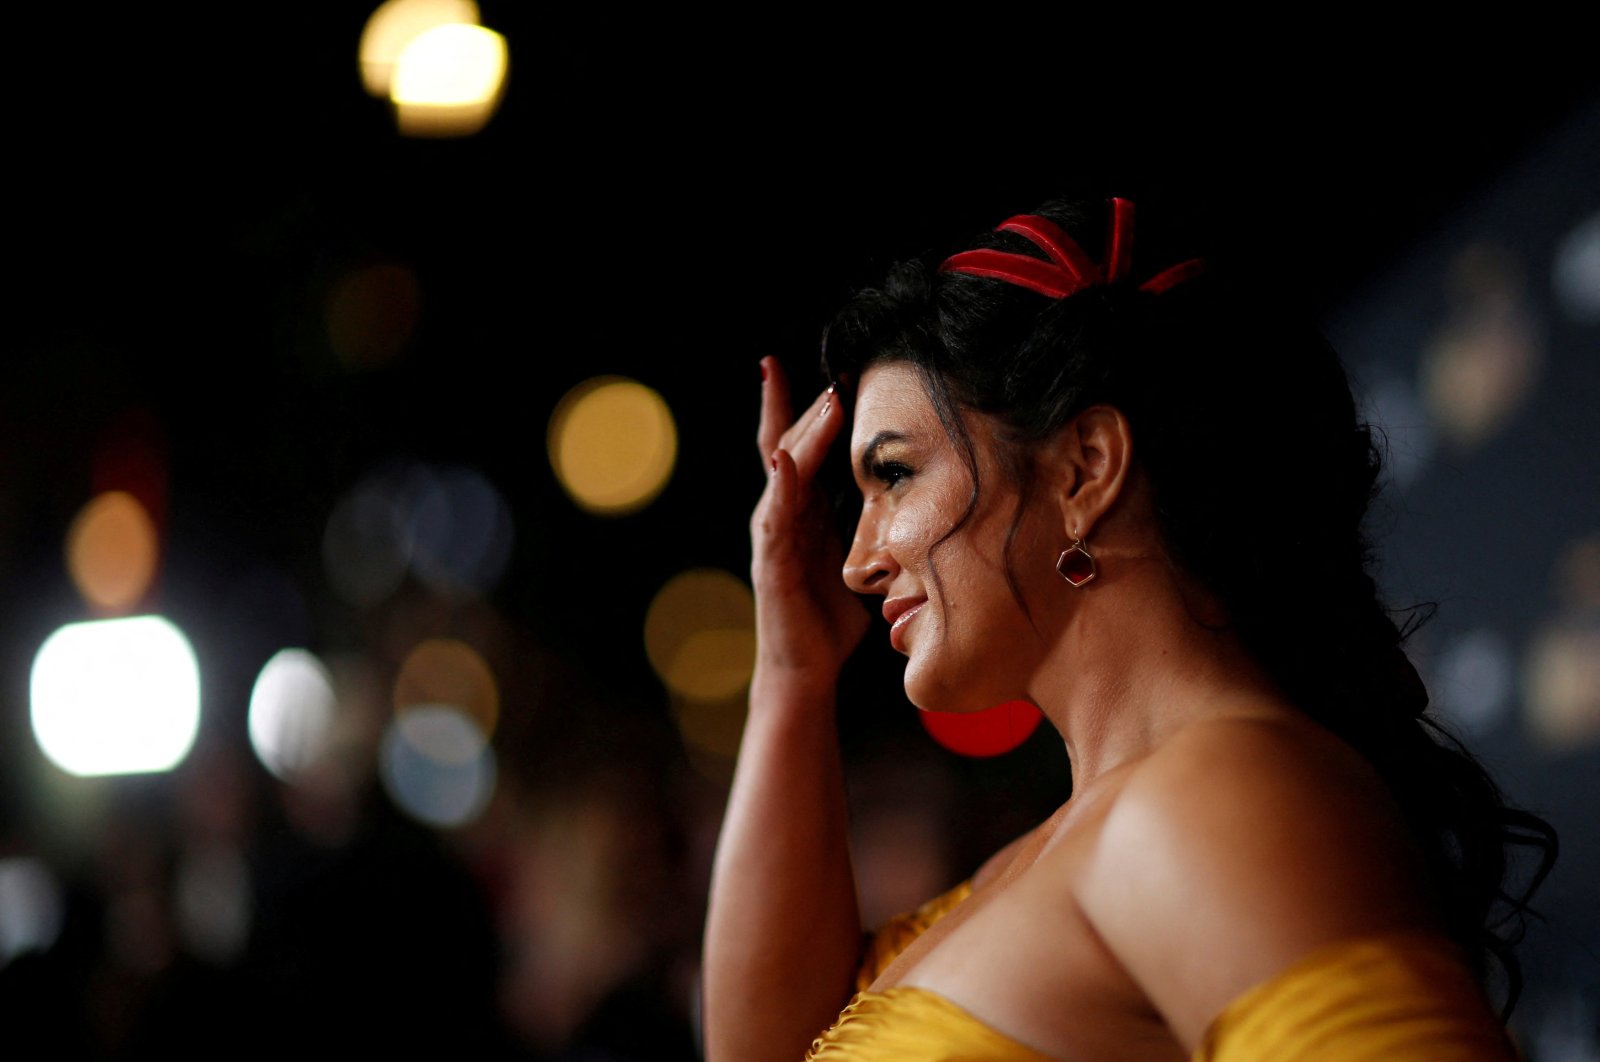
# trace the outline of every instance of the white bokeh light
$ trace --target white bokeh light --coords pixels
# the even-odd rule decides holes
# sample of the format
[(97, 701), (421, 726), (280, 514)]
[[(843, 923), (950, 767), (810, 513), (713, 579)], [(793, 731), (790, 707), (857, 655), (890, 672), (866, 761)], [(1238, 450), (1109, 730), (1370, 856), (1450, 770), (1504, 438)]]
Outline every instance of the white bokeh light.
[(315, 655), (305, 649), (284, 649), (275, 654), (263, 667), (252, 689), (248, 719), (249, 737), (257, 757), (275, 776), (287, 780), (316, 761), (325, 751), (338, 706), (329, 671)]
[(64, 918), (64, 902), (60, 885), (48, 867), (37, 858), (24, 856), (0, 859), (0, 967), (4, 967), (14, 956), (29, 952), (47, 950), (58, 937)]
[(157, 615), (67, 624), (48, 637), (34, 659), (30, 686), (31, 720), (36, 741), (49, 759), (68, 773), (83, 776), (169, 771), (186, 756), (198, 732), (200, 716), (200, 683), (198, 663), (188, 640), (173, 623)]
[(417, 36), (436, 26), (454, 23), (475, 24), (479, 17), (477, 5), (471, 0), (386, 0), (369, 17), (359, 42), (359, 54), (364, 85), (371, 94), (382, 97), (389, 93), (395, 65), (402, 52)]
[(503, 93), (507, 64), (507, 47), (503, 36), (482, 26), (458, 23), (435, 26), (412, 38), (397, 58), (389, 91), (400, 129), (405, 135), (436, 136), (467, 136), (480, 130), (491, 119)]
[(423, 822), (440, 827), (457, 827), (471, 822), (482, 813), (494, 791), (498, 773), (493, 752), (477, 723), (461, 710), (449, 705), (419, 705), (399, 711), (385, 732), (380, 751), (380, 778), (393, 801), (409, 814)]
[(1552, 281), (1558, 301), (1570, 319), (1579, 323), (1592, 323), (1600, 321), (1600, 212), (1575, 226), (1563, 240), (1555, 258)]

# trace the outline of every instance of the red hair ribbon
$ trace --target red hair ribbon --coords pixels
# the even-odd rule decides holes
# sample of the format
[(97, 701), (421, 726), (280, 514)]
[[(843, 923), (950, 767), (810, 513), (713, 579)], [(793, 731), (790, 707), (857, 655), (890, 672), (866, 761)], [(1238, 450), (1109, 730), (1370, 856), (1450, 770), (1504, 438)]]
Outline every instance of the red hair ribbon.
[[(946, 259), (939, 268), (939, 272), (956, 272), (999, 279), (1059, 300), (1094, 285), (1123, 283), (1128, 279), (1132, 263), (1134, 203), (1113, 197), (1103, 265), (1096, 265), (1073, 239), (1053, 221), (1037, 215), (1019, 215), (1002, 222), (995, 230), (1015, 233), (1026, 238), (1044, 252), (1048, 261), (1029, 255), (984, 248), (961, 252)], [(1139, 285), (1139, 290), (1160, 294), (1204, 271), (1201, 259), (1192, 259), (1166, 269)]]

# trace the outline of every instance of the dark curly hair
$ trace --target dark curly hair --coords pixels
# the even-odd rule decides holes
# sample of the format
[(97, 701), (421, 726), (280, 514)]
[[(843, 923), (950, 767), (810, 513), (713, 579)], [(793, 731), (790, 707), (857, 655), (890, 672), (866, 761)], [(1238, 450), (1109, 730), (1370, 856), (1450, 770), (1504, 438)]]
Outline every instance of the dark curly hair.
[[(914, 366), (973, 479), (966, 510), (951, 534), (975, 512), (981, 488), (975, 451), (958, 411), (985, 413), (998, 426), (1001, 466), (1019, 488), (1018, 511), (1005, 544), (1007, 577), (1020, 603), (1010, 549), (1032, 485), (1031, 450), (1085, 408), (1102, 402), (1122, 411), (1132, 427), (1136, 457), (1151, 486), (1159, 529), (1171, 560), (1217, 598), (1236, 634), (1292, 702), (1364, 755), (1387, 781), (1420, 845), (1449, 930), (1473, 959), (1481, 981), (1496, 962), (1504, 972), (1508, 1015), (1522, 986), (1516, 954), (1531, 895), (1552, 867), (1558, 847), (1553, 827), (1533, 814), (1510, 807), (1485, 769), (1425, 710), (1428, 695), (1401, 646), (1417, 623), (1398, 624), (1377, 593), (1364, 519), (1377, 488), (1382, 458), (1371, 429), (1361, 421), (1341, 361), (1315, 329), (1271, 301), (1234, 289), (1212, 269), (1157, 296), (1130, 283), (1097, 285), (1056, 300), (999, 279), (938, 270), (928, 261), (896, 265), (881, 289), (862, 291), (836, 316), (824, 335), (824, 370), (831, 378), (857, 379), (870, 364), (894, 360)], [(1055, 222), (1085, 248), (1099, 248), (1107, 228), (1106, 205), (1051, 202), (1034, 212)], [(1133, 280), (1190, 256), (1148, 240), (1141, 225)], [(1042, 258), (1036, 245), (1020, 235), (995, 231), (973, 244)], [(1534, 855), (1531, 874), (1515, 873), (1519, 849)]]

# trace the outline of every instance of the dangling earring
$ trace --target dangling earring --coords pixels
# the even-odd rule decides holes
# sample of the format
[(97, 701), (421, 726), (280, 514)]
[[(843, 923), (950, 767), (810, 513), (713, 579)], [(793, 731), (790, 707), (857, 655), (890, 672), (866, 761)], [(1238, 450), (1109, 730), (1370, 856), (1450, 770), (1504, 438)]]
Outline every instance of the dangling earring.
[(1098, 572), (1096, 562), (1087, 549), (1085, 542), (1074, 533), (1074, 542), (1071, 547), (1061, 553), (1055, 565), (1057, 573), (1069, 584), (1075, 588), (1081, 588), (1096, 578)]

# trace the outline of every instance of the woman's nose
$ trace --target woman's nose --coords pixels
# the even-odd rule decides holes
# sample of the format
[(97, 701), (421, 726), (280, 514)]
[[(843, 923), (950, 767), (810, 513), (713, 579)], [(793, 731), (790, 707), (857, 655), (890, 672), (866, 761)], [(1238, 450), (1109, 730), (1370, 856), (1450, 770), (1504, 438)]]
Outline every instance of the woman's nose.
[(843, 568), (843, 579), (847, 586), (856, 593), (869, 594), (874, 593), (885, 594), (899, 568), (889, 550), (883, 546), (878, 526), (864, 516), (859, 523)]

